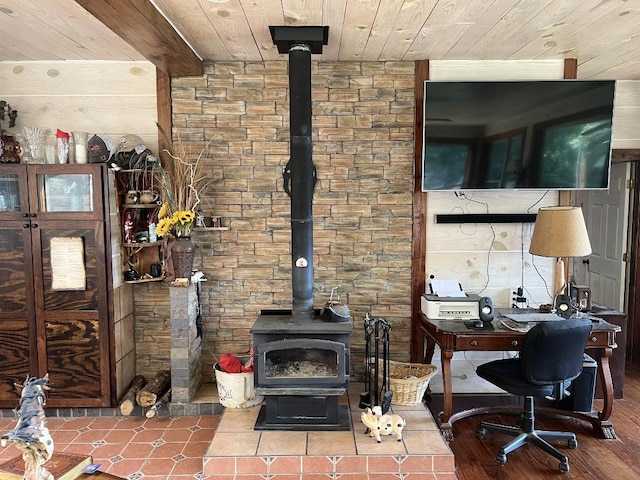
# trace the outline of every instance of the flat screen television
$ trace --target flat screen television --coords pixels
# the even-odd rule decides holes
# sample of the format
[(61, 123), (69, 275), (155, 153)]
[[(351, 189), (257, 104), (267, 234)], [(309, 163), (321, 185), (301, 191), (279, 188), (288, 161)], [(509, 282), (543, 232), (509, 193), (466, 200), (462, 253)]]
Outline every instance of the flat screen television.
[(572, 190), (607, 189), (609, 184), (615, 80), (542, 80), (538, 81), (426, 81), (424, 94), (423, 165), (422, 191), (448, 190), (517, 189)]

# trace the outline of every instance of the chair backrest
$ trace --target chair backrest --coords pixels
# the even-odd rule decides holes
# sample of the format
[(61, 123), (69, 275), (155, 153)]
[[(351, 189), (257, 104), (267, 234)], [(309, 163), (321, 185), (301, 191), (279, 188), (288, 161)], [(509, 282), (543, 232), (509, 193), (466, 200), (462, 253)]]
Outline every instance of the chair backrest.
[(525, 336), (520, 356), (523, 375), (528, 382), (539, 385), (569, 381), (579, 376), (582, 370), (585, 346), (592, 327), (591, 319), (568, 319), (555, 321), (542, 322), (530, 329)]

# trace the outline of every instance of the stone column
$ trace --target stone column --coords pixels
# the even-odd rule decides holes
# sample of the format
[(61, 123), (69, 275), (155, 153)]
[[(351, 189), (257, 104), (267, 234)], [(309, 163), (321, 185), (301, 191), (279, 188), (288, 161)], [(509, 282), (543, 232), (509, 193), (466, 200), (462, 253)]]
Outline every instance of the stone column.
[(202, 382), (202, 359), (201, 354), (202, 346), (201, 339), (198, 335), (196, 321), (198, 309), (198, 299), (196, 285), (191, 283), (186, 287), (170, 287), (171, 345), (171, 403), (189, 403), (196, 393)]

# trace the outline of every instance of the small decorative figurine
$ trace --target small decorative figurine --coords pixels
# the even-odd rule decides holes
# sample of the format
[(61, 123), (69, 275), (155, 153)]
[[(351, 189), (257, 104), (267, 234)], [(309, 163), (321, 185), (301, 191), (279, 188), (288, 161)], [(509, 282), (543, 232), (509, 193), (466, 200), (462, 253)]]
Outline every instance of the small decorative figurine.
[(124, 238), (126, 243), (134, 243), (133, 221), (130, 210), (125, 213), (124, 230)]
[(372, 409), (368, 407), (365, 412), (361, 412), (361, 421), (367, 428), (370, 437), (375, 437), (378, 443), (381, 443), (381, 436), (395, 434), (397, 441), (402, 441), (402, 431), (407, 422), (399, 415), (395, 414), (382, 414), (382, 410), (380, 406), (376, 406)]
[(54, 476), (49, 471), (45, 469), (44, 464), (53, 456), (54, 443), (48, 429), (45, 425), (45, 415), (43, 407), (46, 403), (45, 390), (50, 389), (47, 385), (49, 378), (46, 374), (44, 378), (27, 377), (22, 386), (16, 385), (21, 390), (20, 405), (17, 424), (13, 430), (1, 436), (1, 446), (5, 446), (7, 440), (12, 441), (21, 450), (25, 466), (23, 479), (36, 480), (54, 480)]

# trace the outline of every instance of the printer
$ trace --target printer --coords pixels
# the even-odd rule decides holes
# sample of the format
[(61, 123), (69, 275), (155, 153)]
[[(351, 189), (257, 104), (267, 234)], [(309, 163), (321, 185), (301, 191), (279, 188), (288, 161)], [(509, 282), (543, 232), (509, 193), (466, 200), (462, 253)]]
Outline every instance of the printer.
[(421, 298), (421, 310), (429, 319), (440, 320), (474, 320), (479, 318), (479, 304), (480, 296), (475, 294), (466, 294), (459, 283), (451, 280), (443, 281), (438, 281), (434, 279), (429, 285), (430, 293), (425, 293)]
[(434, 294), (424, 294), (421, 299), (421, 310), (429, 319), (440, 320), (449, 319), (472, 320), (479, 318), (479, 304), (480, 296), (473, 294), (465, 294), (459, 297), (451, 296), (441, 296)]

